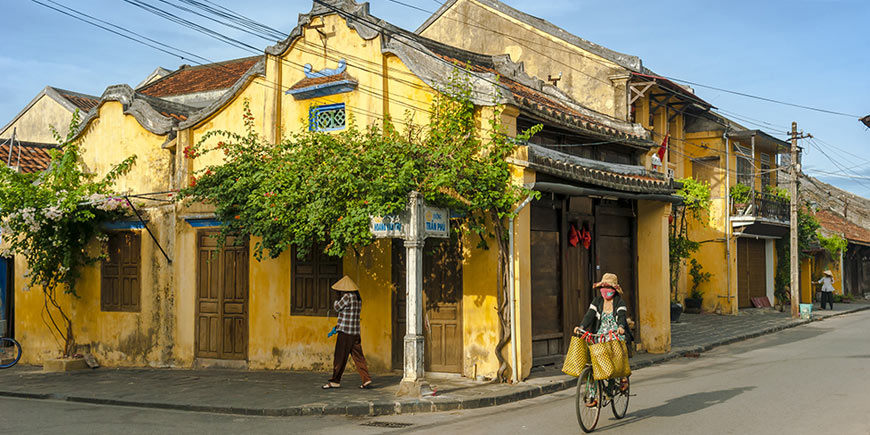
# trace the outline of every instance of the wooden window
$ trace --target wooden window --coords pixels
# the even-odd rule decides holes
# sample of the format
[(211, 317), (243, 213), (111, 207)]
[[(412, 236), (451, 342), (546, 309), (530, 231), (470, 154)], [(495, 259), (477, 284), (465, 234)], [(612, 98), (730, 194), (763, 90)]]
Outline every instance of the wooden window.
[(136, 312), (140, 311), (140, 295), (141, 241), (140, 234), (130, 231), (110, 233), (108, 244), (108, 258), (103, 260), (101, 270), (101, 311), (121, 311)]
[(342, 258), (329, 256), (322, 252), (323, 246), (314, 246), (305, 258), (298, 259), (295, 247), (292, 253), (291, 314), (298, 315), (325, 316), (333, 307), (333, 303), (337, 298), (336, 292), (331, 290), (331, 286), (342, 277)]

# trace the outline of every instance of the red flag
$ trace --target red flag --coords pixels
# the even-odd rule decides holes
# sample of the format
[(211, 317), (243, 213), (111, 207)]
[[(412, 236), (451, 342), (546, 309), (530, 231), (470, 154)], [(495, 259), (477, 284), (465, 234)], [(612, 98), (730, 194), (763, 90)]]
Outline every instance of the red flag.
[(668, 147), (669, 135), (666, 135), (664, 138), (662, 143), (657, 153), (658, 156), (661, 161), (664, 162), (664, 155)]

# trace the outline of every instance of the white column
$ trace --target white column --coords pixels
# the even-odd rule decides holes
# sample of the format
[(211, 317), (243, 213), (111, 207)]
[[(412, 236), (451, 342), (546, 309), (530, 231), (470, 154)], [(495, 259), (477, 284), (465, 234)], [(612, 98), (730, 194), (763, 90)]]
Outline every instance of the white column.
[(424, 374), (423, 300), (422, 289), (422, 250), (424, 243), (422, 228), (423, 216), (423, 205), (422, 196), (417, 192), (412, 192), (410, 196), (409, 209), (409, 226), (404, 245), (406, 249), (406, 311), (407, 315), (406, 328), (406, 334), (404, 338), (404, 372), (402, 381), (397, 396), (418, 396), (425, 392), (428, 387), (423, 380)]

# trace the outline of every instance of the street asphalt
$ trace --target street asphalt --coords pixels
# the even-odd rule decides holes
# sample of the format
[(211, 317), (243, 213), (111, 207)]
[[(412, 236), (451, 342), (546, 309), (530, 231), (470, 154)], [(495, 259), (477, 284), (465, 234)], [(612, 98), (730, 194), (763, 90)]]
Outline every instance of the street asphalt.
[[(102, 369), (65, 373), (43, 373), (39, 367), (17, 366), (11, 369), (0, 370), (0, 396), (44, 400), (57, 406), (65, 402), (202, 412), (201, 413), (258, 416), (286, 416), (331, 415), (372, 416), (484, 408), (532, 399), (572, 388), (576, 379), (561, 374), (556, 367), (536, 369), (528, 380), (518, 385), (496, 384), (474, 381), (457, 376), (432, 376), (429, 380), (436, 391), (435, 397), (398, 400), (395, 395), (400, 375), (390, 374), (375, 377), (375, 390), (358, 390), (358, 375), (349, 371), (340, 390), (320, 390), (327, 377), (325, 373), (280, 371), (136, 369)], [(694, 355), (727, 344), (805, 324), (808, 320), (793, 319), (787, 314), (765, 309), (749, 309), (736, 316), (702, 315), (683, 315), (680, 322), (672, 324), (673, 351), (667, 354), (640, 353), (630, 360), (635, 373), (643, 373), (643, 369), (688, 354)], [(867, 303), (838, 304), (836, 311), (817, 311), (816, 320), (820, 320), (870, 307)], [(41, 407), (36, 401), (29, 401), (35, 407)]]
[[(693, 434), (701, 433), (800, 434), (870, 434), (870, 416), (866, 411), (870, 379), (868, 375), (870, 310), (839, 316), (715, 348), (696, 357), (683, 357), (635, 371), (632, 376), (632, 396), (626, 419), (616, 421), (605, 408), (596, 433)], [(574, 411), (574, 390), (567, 390), (495, 407), (445, 412), (368, 417), (341, 416), (261, 417), (99, 405), (52, 400), (0, 398), (0, 433), (179, 433), (306, 433), (337, 434), (412, 433), (451, 434), (534, 433), (571, 434), (579, 432)]]

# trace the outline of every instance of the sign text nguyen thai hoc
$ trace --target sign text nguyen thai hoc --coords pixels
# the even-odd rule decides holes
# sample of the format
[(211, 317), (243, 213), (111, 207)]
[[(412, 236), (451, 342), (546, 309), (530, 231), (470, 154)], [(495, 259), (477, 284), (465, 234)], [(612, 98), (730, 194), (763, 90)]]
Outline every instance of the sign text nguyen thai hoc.
[(446, 209), (424, 206), (424, 231), (425, 237), (449, 238), (449, 211)]
[(394, 214), (396, 215), (376, 216), (371, 217), (370, 222), (370, 229), (375, 238), (403, 238), (406, 234), (406, 229), (408, 224), (406, 214)]

